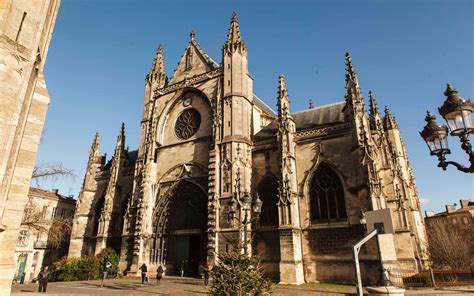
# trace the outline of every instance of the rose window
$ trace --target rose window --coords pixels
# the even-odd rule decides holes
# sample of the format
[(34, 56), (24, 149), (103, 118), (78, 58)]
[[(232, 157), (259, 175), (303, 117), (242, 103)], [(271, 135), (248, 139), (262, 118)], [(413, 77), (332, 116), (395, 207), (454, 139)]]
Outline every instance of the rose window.
[(180, 115), (177, 119), (175, 125), (175, 132), (178, 138), (184, 140), (188, 139), (196, 133), (199, 128), (201, 122), (201, 118), (200, 114), (197, 110), (193, 109), (185, 109)]

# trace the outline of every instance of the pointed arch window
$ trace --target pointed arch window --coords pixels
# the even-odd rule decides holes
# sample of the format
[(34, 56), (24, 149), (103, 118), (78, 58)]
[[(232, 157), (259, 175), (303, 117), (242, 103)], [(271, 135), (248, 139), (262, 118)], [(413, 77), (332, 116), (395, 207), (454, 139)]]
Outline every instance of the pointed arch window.
[(317, 170), (311, 181), (309, 194), (310, 196), (310, 207), (311, 221), (314, 223), (325, 223), (345, 221), (347, 220), (344, 192), (341, 181), (335, 171), (325, 164), (321, 164)]
[(278, 226), (278, 208), (277, 204), (278, 200), (278, 184), (276, 178), (272, 176), (267, 176), (260, 182), (257, 189), (259, 196), (263, 203), (261, 212), (260, 217), (260, 226)]

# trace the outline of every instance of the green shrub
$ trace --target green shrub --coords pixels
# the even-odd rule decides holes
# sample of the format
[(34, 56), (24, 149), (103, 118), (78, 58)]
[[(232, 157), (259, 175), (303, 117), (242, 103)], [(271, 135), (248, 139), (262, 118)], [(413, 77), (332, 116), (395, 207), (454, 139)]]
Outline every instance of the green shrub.
[(80, 280), (85, 280), (96, 279), (100, 277), (100, 263), (98, 258), (94, 256), (89, 256), (85, 257), (82, 257), (78, 265), (77, 274), (76, 272), (77, 276)]
[(113, 249), (108, 248), (103, 250), (96, 256), (88, 256), (79, 258), (75, 257), (70, 258), (64, 257), (53, 264), (52, 280), (59, 281), (91, 280), (101, 278), (101, 275), (106, 262), (109, 261), (112, 265), (109, 271), (109, 275), (113, 275), (117, 274), (118, 269), (119, 257)]
[(79, 263), (81, 260), (81, 258), (68, 258), (64, 257), (57, 262), (53, 264), (53, 279), (59, 281), (69, 281), (80, 280), (77, 276), (77, 271)]
[(107, 261), (111, 263), (112, 265), (110, 269), (109, 270), (109, 275), (116, 275), (118, 271), (119, 256), (114, 250), (110, 248), (106, 248), (101, 251), (97, 256), (100, 266), (100, 271), (102, 272)]

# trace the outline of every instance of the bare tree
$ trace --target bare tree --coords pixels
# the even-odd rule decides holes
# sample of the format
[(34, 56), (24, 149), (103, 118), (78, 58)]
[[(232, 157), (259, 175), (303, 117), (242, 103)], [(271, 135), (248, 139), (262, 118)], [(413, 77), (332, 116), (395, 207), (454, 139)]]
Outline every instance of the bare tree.
[(70, 178), (74, 180), (76, 177), (73, 170), (65, 167), (60, 161), (56, 163), (36, 165), (33, 171), (32, 175), (32, 179), (35, 180), (37, 186), (39, 186), (40, 180), (50, 181), (54, 181), (60, 178)]
[(23, 220), (21, 225), (35, 232), (42, 234), (47, 233), (47, 243), (51, 248), (56, 249), (60, 247), (63, 240), (69, 236), (71, 232), (72, 226), (72, 218), (68, 217), (56, 216), (49, 220), (45, 218), (43, 212), (40, 211), (34, 202), (30, 202), (26, 208)]
[(429, 242), (429, 248), (434, 266), (438, 268), (463, 269), (468, 269), (473, 266), (473, 259), (471, 256), (471, 246), (472, 234), (469, 228), (465, 228), (455, 225), (450, 224), (448, 221), (438, 220), (433, 220), (427, 223), (427, 231)]

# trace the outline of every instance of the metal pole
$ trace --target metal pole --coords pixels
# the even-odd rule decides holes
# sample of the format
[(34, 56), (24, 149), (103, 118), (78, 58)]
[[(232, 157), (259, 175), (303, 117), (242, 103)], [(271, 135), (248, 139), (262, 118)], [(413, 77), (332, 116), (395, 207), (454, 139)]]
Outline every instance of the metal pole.
[(353, 248), (353, 255), (354, 259), (356, 276), (357, 284), (357, 288), (358, 296), (363, 296), (363, 290), (361, 277), (359, 261), (358, 255), (360, 250), (360, 247), (373, 237), (378, 233), (377, 229), (374, 229), (373, 231), (368, 234), (354, 245)]
[(355, 264), (355, 268), (356, 278), (357, 284), (356, 282), (357, 292), (358, 296), (363, 296), (363, 292), (362, 285), (360, 269), (358, 254), (360, 249), (355, 246), (354, 245), (353, 252), (353, 256)]
[(243, 223), (244, 227), (244, 254), (247, 254), (247, 234), (248, 216), (248, 212), (249, 211), (245, 210), (245, 214)]
[(437, 287), (436, 284), (433, 270), (431, 266), (430, 266), (429, 270), (432, 283), (432, 285), (435, 289)]

